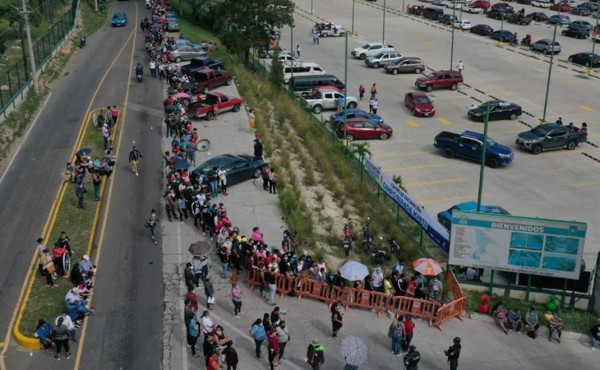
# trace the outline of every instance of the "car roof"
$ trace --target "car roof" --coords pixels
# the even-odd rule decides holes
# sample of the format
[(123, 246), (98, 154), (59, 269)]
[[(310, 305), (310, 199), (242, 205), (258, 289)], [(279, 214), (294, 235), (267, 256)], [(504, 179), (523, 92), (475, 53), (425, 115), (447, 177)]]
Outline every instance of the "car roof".
[(339, 92), (343, 92), (342, 90), (335, 86), (331, 85), (325, 85), (321, 86), (317, 86), (312, 89), (317, 90), (335, 90)]
[(225, 155), (220, 155), (212, 158), (199, 165), (193, 172), (197, 172), (202, 168), (210, 170), (213, 167), (218, 167), (239, 159), (244, 159), (242, 158), (234, 155), (228, 154), (223, 154)]
[(406, 93), (412, 95), (414, 97), (427, 97), (429, 96), (425, 93), (421, 91), (413, 91)]

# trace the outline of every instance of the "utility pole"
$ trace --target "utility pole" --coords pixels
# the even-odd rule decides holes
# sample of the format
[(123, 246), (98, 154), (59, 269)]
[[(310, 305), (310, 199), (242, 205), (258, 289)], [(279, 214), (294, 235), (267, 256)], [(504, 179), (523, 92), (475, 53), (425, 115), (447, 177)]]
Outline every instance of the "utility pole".
[(33, 46), (31, 35), (29, 17), (30, 11), (27, 11), (26, 4), (26, 0), (22, 0), (22, 5), (23, 9), (19, 13), (24, 17), (25, 29), (27, 38), (30, 61), (31, 74), (33, 82), (35, 92), (39, 94), (38, 79), (35, 61), (34, 57)]

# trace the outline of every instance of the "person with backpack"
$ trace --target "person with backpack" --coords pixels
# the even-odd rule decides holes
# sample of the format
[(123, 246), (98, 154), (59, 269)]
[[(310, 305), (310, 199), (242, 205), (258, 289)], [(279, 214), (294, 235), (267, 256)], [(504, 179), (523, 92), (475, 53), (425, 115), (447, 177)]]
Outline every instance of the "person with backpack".
[(200, 331), (199, 324), (195, 317), (193, 317), (189, 322), (187, 326), (187, 333), (188, 345), (190, 345), (193, 358), (194, 357), (200, 357), (200, 356), (196, 351), (196, 346), (198, 339)]
[(325, 347), (320, 345), (318, 339), (313, 339), (309, 345), (307, 349), (307, 354), (305, 360), (312, 368), (314, 370), (320, 369), (320, 366), (324, 364), (325, 360), (324, 359), (324, 353)]
[(392, 351), (395, 356), (400, 357), (402, 353), (402, 342), (404, 339), (406, 334), (405, 329), (401, 315), (398, 319), (393, 321), (390, 326), (388, 330), (388, 336), (391, 340)]
[(444, 350), (444, 352), (447, 357), (448, 362), (450, 365), (450, 370), (457, 370), (458, 364), (458, 360), (460, 356), (461, 347), (460, 343), (461, 341), (460, 337), (455, 337), (453, 340), (453, 345), (451, 346), (446, 350)]
[(420, 354), (417, 350), (416, 352), (416, 348), (413, 344), (409, 348), (408, 353), (405, 355), (404, 360), (404, 364), (406, 368), (406, 370), (418, 370), (418, 364), (420, 360)]

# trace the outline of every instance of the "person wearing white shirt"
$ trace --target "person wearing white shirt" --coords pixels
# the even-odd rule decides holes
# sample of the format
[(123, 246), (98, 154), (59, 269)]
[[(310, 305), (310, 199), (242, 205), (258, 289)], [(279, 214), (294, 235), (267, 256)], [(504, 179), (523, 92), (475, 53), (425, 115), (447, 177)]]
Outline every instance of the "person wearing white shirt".
[(61, 317), (63, 319), (63, 323), (70, 332), (70, 337), (73, 342), (77, 342), (77, 334), (76, 327), (71, 318), (66, 312), (64, 312), (56, 318), (55, 323), (55, 325), (58, 325), (58, 322)]

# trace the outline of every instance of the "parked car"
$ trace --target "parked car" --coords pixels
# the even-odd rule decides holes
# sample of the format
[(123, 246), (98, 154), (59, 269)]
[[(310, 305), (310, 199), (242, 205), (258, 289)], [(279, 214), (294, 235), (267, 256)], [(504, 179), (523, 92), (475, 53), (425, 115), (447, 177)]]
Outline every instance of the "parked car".
[(208, 68), (203, 68), (205, 69), (195, 70), (192, 74), (192, 79), (194, 80), (193, 89), (193, 93), (198, 93), (207, 94), (209, 90), (220, 86), (227, 85), (231, 85), (233, 78), (232, 74), (228, 72), (219, 70), (215, 70)]
[(427, 19), (430, 19), (436, 21), (440, 19), (444, 14), (444, 13), (443, 9), (431, 7), (426, 7), (423, 12), (423, 17)]
[(512, 13), (514, 12), (514, 8), (512, 6), (505, 2), (500, 2), (493, 5), (492, 5), (491, 9), (498, 9), (503, 10), (508, 13)]
[(592, 14), (592, 9), (586, 6), (579, 6), (570, 10), (572, 15), (588, 16)]
[[(465, 212), (477, 212), (477, 202), (471, 201), (457, 204), (446, 210), (442, 212), (438, 213), (437, 217), (439, 222), (449, 231), (451, 230), (452, 220), (452, 214), (453, 210), (457, 210)], [(479, 208), (479, 212), (484, 213), (505, 214), (509, 215), (510, 213), (503, 208), (499, 206), (491, 205), (485, 205), (481, 204)]]
[(587, 52), (577, 53), (569, 56), (568, 61), (572, 63), (577, 64), (588, 67), (595, 68), (600, 67), (600, 55), (595, 53)]
[(433, 117), (435, 114), (435, 108), (432, 101), (429, 98), (426, 93), (420, 92), (409, 92), (405, 94), (404, 101), (405, 106), (409, 109), (414, 116), (429, 117)]
[(502, 100), (493, 100), (484, 103), (478, 106), (469, 107), (468, 114), (469, 118), (476, 121), (484, 121), (488, 107), (489, 105), (489, 121), (506, 119), (515, 120), (522, 115), (522, 109), (519, 105)]
[(186, 74), (189, 75), (195, 71), (201, 69), (205, 68), (209, 68), (215, 70), (219, 70), (224, 68), (224, 64), (221, 60), (217, 59), (212, 59), (206, 56), (199, 56), (191, 59), (189, 64), (182, 67), (181, 70), (182, 74)]
[(550, 6), (549, 9), (553, 11), (559, 11), (562, 13), (570, 13), (571, 9), (571, 8), (568, 3), (562, 2), (561, 3), (557, 3)]
[(424, 7), (421, 5), (408, 5), (407, 8), (407, 13), (415, 15), (422, 15)]
[(337, 130), (338, 136), (342, 138), (345, 136), (347, 141), (352, 141), (356, 139), (376, 139), (385, 140), (393, 136), (393, 128), (385, 123), (381, 124), (377, 124), (366, 119), (351, 120), (346, 125), (342, 124), (337, 126)]
[(533, 0), (531, 3), (532, 6), (543, 8), (549, 8), (552, 4), (550, 0)]
[(574, 130), (560, 124), (552, 123), (538, 125), (538, 126), (526, 132), (519, 133), (516, 142), (521, 148), (529, 151), (535, 154), (539, 154), (543, 151), (565, 148), (572, 151), (579, 144), (587, 141), (587, 131), (578, 129)]
[(452, 9), (456, 9), (458, 10), (464, 8), (462, 7), (466, 7), (467, 2), (464, 0), (450, 0), (445, 6), (448, 8)]
[(457, 28), (464, 30), (468, 30), (472, 28), (472, 24), (470, 20), (464, 19), (463, 19), (454, 23), (454, 27)]
[(486, 16), (489, 18), (498, 20), (507, 19), (510, 14), (510, 13), (506, 11), (503, 9), (492, 9), (488, 11)]
[(347, 109), (343, 111), (334, 113), (330, 117), (330, 121), (336, 125), (344, 122), (344, 117), (346, 117), (346, 120), (350, 120), (358, 118), (366, 119), (377, 124), (385, 123), (384, 122), (380, 115), (370, 113), (358, 108), (352, 109)]
[(180, 26), (177, 20), (178, 19), (174, 19), (170, 18), (172, 19), (168, 19), (167, 26), (167, 31), (170, 32), (179, 32), (180, 30)]
[(197, 167), (192, 171), (191, 176), (196, 179), (201, 175), (206, 176), (214, 167), (225, 169), (227, 173), (226, 177), (228, 187), (242, 182), (247, 180), (259, 178), (261, 175), (261, 167), (266, 163), (262, 158), (249, 155), (239, 155), (225, 154), (211, 158)]
[(216, 106), (218, 110), (218, 114), (229, 111), (238, 112), (243, 104), (244, 102), (242, 98), (229, 96), (216, 92), (212, 93), (208, 93), (205, 98), (201, 101), (194, 102), (188, 105), (187, 112), (192, 116), (198, 118), (206, 118), (206, 120), (212, 120), (214, 116), (214, 107)]
[(395, 75), (399, 73), (421, 73), (425, 69), (424, 62), (420, 58), (416, 57), (403, 57), (395, 61), (386, 65), (384, 69), (387, 73), (391, 73)]
[(479, 14), (484, 12), (484, 9), (480, 7), (476, 7), (473, 4), (463, 7), (463, 11), (466, 12), (473, 14)]
[[(454, 210), (466, 212), (477, 212), (477, 202), (471, 201), (457, 204), (446, 210), (437, 214), (438, 222), (443, 226), (449, 231), (451, 230), (452, 220), (452, 214)], [(510, 213), (502, 207), (494, 205), (485, 205), (481, 204), (479, 208), (479, 212), (484, 213), (504, 214), (509, 215)]]
[(430, 2), (434, 5), (441, 6), (446, 6), (448, 4), (449, 0), (433, 0)]
[(198, 47), (190, 46), (183, 46), (169, 52), (167, 55), (168, 60), (174, 62), (178, 63), (184, 61), (190, 60), (196, 57), (203, 56), (207, 54), (206, 50), (202, 48)]
[(440, 70), (432, 73), (427, 76), (418, 78), (415, 82), (415, 84), (419, 89), (423, 89), (429, 92), (436, 88), (449, 88), (452, 90), (456, 90), (459, 84), (463, 83), (463, 78), (461, 73), (457, 71), (449, 70)]
[(568, 29), (562, 31), (561, 34), (565, 36), (571, 37), (579, 39), (584, 39), (590, 36), (590, 31), (582, 28), (573, 28), (569, 27)]
[(491, 33), (489, 37), (494, 40), (496, 40), (502, 42), (518, 42), (517, 38), (513, 32), (506, 30), (499, 30)]
[(385, 45), (381, 43), (369, 43), (354, 49), (351, 53), (352, 56), (358, 59), (362, 59), (363, 60), (370, 56), (376, 55), (383, 52), (392, 52), (396, 49), (391, 45)]
[(180, 38), (173, 40), (173, 44), (167, 44), (167, 50), (174, 50), (179, 48), (183, 46), (189, 46), (197, 48), (201, 48), (203, 47), (199, 44), (195, 44), (190, 41), (191, 40), (185, 39), (178, 39)]
[(547, 22), (548, 18), (548, 17), (545, 13), (541, 12), (533, 12), (528, 15), (528, 17), (532, 18), (534, 21), (541, 22)]
[(520, 13), (515, 13), (508, 16), (507, 21), (509, 23), (520, 25), (528, 25), (532, 22), (532, 18), (531, 18), (524, 14)]
[(480, 24), (473, 26), (470, 30), (470, 32), (478, 35), (487, 36), (492, 35), (490, 34), (494, 32), (494, 29), (490, 26), (486, 24)]
[(456, 15), (448, 14), (444, 14), (439, 20), (440, 23), (448, 25), (451, 25), (457, 22), (458, 22), (458, 18)]
[[(483, 151), (483, 134), (471, 131), (465, 131), (461, 134), (444, 131), (435, 137), (434, 142), (435, 147), (442, 150), (443, 155), (447, 158), (452, 158), (459, 157), (481, 162)], [(492, 168), (496, 168), (500, 166), (508, 166), (512, 161), (514, 157), (513, 151), (508, 147), (497, 143), (488, 136), (486, 144), (485, 164)]]
[(112, 27), (125, 27), (127, 24), (127, 17), (125, 12), (115, 12), (113, 16), (111, 22)]
[(530, 46), (530, 50), (533, 51), (538, 51), (544, 53), (542, 54), (547, 54), (554, 53), (555, 55), (560, 53), (561, 49), (561, 47), (559, 43), (558, 42), (554, 42), (550, 39), (542, 39), (531, 44)]
[(394, 51), (395, 52), (390, 52), (380, 53), (374, 56), (371, 56), (365, 59), (365, 64), (370, 67), (376, 69), (398, 60), (402, 58), (402, 54), (398, 52)]
[(312, 92), (308, 95), (302, 95), (302, 101), (305, 108), (306, 109), (316, 114), (318, 114), (327, 109), (337, 109), (337, 99), (345, 97), (346, 105), (346, 109), (352, 109), (357, 107), (358, 103), (358, 98), (352, 95), (348, 94), (336, 87), (332, 86), (320, 86), (314, 88)]
[(490, 8), (491, 6), (489, 1), (483, 0), (477, 0), (473, 2), (472, 2), (471, 6), (476, 8), (480, 8), (486, 10)]
[(598, 11), (600, 8), (600, 4), (599, 4), (595, 2), (585, 2), (587, 3), (583, 3), (577, 6), (577, 8), (582, 8), (584, 7), (589, 9), (593, 12)]
[(571, 21), (569, 16), (561, 14), (562, 15), (553, 15), (549, 17), (547, 23), (551, 25), (557, 24), (560, 26), (568, 25)]
[(588, 31), (591, 31), (594, 27), (590, 22), (583, 20), (577, 20), (569, 23), (569, 28), (575, 29), (574, 28), (580, 29), (584, 29)]
[(320, 36), (324, 38), (327, 37), (341, 37), (345, 36), (346, 32), (346, 30), (340, 25), (330, 23), (326, 23), (320, 30)]

